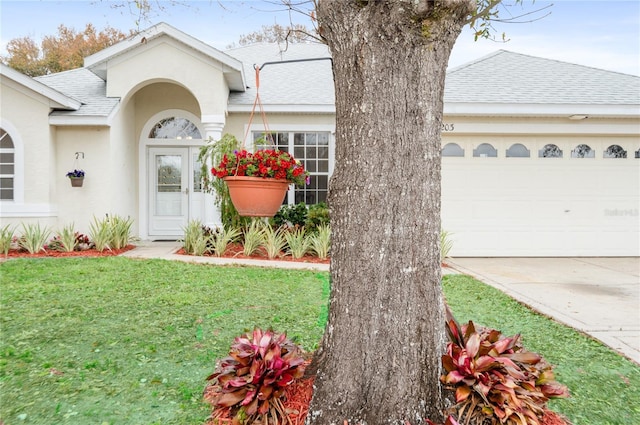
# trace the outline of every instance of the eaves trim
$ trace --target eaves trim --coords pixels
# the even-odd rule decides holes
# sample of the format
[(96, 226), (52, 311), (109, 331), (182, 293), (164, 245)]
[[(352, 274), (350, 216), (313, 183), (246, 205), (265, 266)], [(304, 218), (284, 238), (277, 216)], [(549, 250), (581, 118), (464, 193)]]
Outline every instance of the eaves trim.
[[(281, 104), (279, 105), (263, 105), (263, 111), (270, 113), (286, 113), (297, 114), (301, 113), (330, 114), (336, 114), (335, 105), (331, 104), (313, 105), (282, 104)], [(253, 105), (243, 104), (229, 104), (227, 110), (230, 113), (247, 112), (251, 112)]]
[(0, 76), (5, 77), (47, 98), (53, 102), (50, 106), (54, 108), (72, 110), (78, 110), (82, 104), (81, 102), (77, 100), (65, 95), (54, 89), (1, 63), (0, 66)]
[(582, 115), (596, 117), (605, 117), (636, 118), (640, 117), (640, 104), (636, 105), (605, 105), (583, 104), (524, 104), (502, 103), (479, 103), (445, 102), (444, 107), (444, 114), (451, 116), (515, 116), (538, 117), (567, 117), (575, 115)]

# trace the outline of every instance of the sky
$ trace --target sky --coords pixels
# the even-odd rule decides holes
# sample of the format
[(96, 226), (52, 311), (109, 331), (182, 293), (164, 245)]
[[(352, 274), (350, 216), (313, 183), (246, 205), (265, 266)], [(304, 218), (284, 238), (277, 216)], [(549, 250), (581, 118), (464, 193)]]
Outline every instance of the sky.
[[(502, 49), (524, 54), (558, 60), (640, 76), (640, 1), (636, 0), (524, 0), (524, 5), (514, 5), (514, 0), (504, 0), (500, 15), (503, 18), (534, 12), (518, 19), (519, 23), (494, 23), (495, 31), (499, 38), (506, 32), (507, 42), (484, 40), (474, 41), (473, 33), (467, 28), (461, 34), (453, 50), (448, 67), (456, 67)], [(153, 4), (160, 4), (164, 10), (155, 12), (150, 20), (139, 22), (139, 30), (161, 22), (165, 22), (190, 35), (222, 51), (244, 35), (260, 29), (262, 25), (300, 23), (312, 27), (308, 17), (285, 11), (277, 0), (202, 0), (198, 1), (178, 0), (171, 1), (151, 0)], [(44, 36), (56, 34), (60, 24), (82, 31), (87, 23), (92, 23), (98, 30), (109, 26), (125, 31), (136, 28), (136, 13), (124, 5), (126, 1), (96, 0), (26, 0), (18, 1), (0, 0), (0, 54), (6, 55), (6, 43), (13, 38), (28, 36), (39, 43)]]

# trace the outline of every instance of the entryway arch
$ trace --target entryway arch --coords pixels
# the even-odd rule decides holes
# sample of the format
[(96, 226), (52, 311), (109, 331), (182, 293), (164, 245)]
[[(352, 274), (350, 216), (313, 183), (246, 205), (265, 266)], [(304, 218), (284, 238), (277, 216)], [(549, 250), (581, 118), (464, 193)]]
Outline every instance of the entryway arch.
[(140, 232), (143, 239), (159, 240), (181, 238), (184, 233), (183, 229), (191, 219), (205, 222), (205, 210), (206, 196), (202, 190), (198, 157), (200, 147), (205, 143), (205, 131), (199, 117), (188, 111), (177, 109), (170, 109), (156, 113), (144, 124), (139, 141), (139, 165), (140, 175), (139, 190)]

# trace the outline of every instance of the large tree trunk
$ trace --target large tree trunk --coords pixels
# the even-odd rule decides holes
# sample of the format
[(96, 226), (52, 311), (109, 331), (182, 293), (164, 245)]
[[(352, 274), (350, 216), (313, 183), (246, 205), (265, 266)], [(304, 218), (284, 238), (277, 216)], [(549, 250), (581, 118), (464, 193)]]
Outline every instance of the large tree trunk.
[(409, 1), (353, 1), (320, 1), (317, 10), (320, 29), (332, 52), (336, 93), (336, 166), (331, 182), (329, 199), (332, 225), (332, 285), (329, 320), (318, 355), (316, 385), (308, 419), (309, 424), (386, 424), (423, 423), (426, 418), (441, 420), (446, 401), (439, 383), (440, 360), (445, 348), (444, 317), (439, 253), (440, 211), (440, 133), (442, 121), (444, 81), (449, 55), (465, 19), (475, 8), (474, 0)]

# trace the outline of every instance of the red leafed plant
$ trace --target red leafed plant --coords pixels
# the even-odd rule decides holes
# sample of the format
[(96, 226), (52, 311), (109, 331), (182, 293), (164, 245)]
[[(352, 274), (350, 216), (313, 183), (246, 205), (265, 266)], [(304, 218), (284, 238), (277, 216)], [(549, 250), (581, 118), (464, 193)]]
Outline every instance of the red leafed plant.
[(569, 396), (567, 388), (555, 381), (551, 366), (538, 354), (525, 350), (520, 343), (520, 335), (505, 337), (496, 329), (476, 328), (472, 321), (461, 327), (453, 317), (451, 312), (447, 311), (447, 331), (450, 341), (447, 347), (447, 353), (442, 356), (442, 363), (446, 373), (440, 379), (449, 388), (455, 390), (456, 404), (453, 408), (458, 421), (468, 423), (520, 425), (539, 425), (547, 401), (551, 398), (565, 398)]
[(250, 424), (257, 421), (267, 424), (284, 424), (288, 419), (282, 400), (286, 387), (303, 376), (305, 367), (301, 349), (287, 338), (285, 334), (279, 334), (269, 330), (265, 331), (256, 328), (251, 335), (246, 334), (236, 338), (231, 346), (229, 356), (220, 360), (215, 372), (206, 379), (212, 381), (212, 401), (215, 408), (211, 418), (228, 417), (230, 412), (235, 423)]
[(296, 160), (287, 152), (276, 150), (267, 149), (259, 150), (253, 153), (244, 150), (234, 151), (233, 154), (225, 154), (222, 159), (219, 165), (211, 170), (214, 175), (219, 178), (223, 178), (229, 176), (240, 176), (285, 179), (289, 182), (299, 186), (303, 186), (309, 183), (309, 174), (300, 162)]

